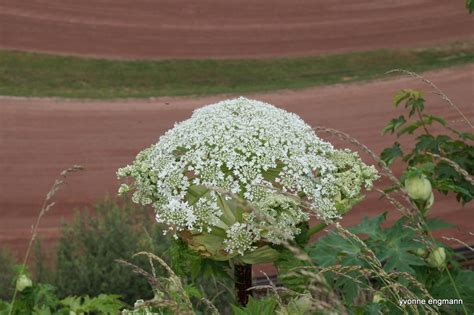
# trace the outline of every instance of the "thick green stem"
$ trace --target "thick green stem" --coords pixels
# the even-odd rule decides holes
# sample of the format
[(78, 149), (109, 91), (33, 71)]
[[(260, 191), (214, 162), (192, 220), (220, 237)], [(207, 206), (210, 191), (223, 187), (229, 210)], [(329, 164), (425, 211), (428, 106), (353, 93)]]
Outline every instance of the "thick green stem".
[(252, 293), (248, 290), (252, 285), (252, 265), (246, 264), (241, 265), (236, 263), (234, 266), (234, 277), (237, 299), (240, 305), (244, 306), (248, 303), (249, 297)]

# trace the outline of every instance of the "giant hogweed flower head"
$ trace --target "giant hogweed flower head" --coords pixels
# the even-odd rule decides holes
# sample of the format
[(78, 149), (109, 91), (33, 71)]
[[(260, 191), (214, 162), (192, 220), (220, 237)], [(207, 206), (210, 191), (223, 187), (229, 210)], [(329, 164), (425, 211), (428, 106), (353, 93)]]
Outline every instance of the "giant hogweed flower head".
[[(191, 118), (177, 124), (160, 138), (158, 143), (139, 153), (133, 164), (118, 170), (118, 177), (133, 177), (131, 186), (124, 184), (119, 189), (120, 194), (133, 188), (132, 201), (145, 205), (150, 204), (156, 209), (156, 220), (167, 225), (175, 236), (179, 235), (203, 255), (226, 259), (260, 250), (263, 244), (278, 244), (292, 239), (301, 232), (299, 226), (309, 220), (309, 215), (313, 214), (324, 220), (333, 220), (338, 218), (351, 207), (355, 200), (359, 200), (362, 186), (369, 189), (377, 175), (375, 168), (364, 164), (356, 153), (346, 150), (337, 150), (329, 143), (319, 139), (312, 128), (296, 115), (262, 102), (242, 98), (227, 100), (195, 110)], [(273, 223), (269, 223), (230, 200), (229, 196), (218, 191), (226, 191), (250, 203), (270, 218)]]

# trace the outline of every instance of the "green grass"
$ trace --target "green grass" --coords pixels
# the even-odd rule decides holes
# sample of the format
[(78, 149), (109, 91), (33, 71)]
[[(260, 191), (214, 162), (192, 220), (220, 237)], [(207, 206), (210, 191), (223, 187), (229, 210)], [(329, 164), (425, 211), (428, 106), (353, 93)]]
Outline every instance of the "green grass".
[(378, 78), (384, 76), (386, 71), (396, 68), (403, 68), (418, 72), (474, 62), (474, 42), (466, 42), (422, 49), (402, 50), (379, 50), (313, 57), (243, 60), (181, 60), (135, 61), (107, 60), (56, 56), (44, 54), (9, 51), (0, 51), (0, 94), (18, 96), (51, 96), (77, 98), (111, 98), (192, 95), (204, 95), (226, 93), (242, 93), (283, 89), (292, 89)]

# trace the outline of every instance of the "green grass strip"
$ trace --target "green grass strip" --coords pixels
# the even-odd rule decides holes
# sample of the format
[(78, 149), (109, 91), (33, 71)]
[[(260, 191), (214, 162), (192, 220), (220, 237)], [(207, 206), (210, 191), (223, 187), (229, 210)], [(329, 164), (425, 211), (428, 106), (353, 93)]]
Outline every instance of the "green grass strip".
[(474, 62), (474, 42), (466, 42), (421, 49), (379, 50), (310, 57), (242, 60), (176, 60), (138, 61), (110, 60), (57, 56), (45, 54), (10, 51), (0, 51), (0, 94), (16, 96), (49, 96), (75, 98), (94, 98), (103, 99), (112, 98), (193, 95), (205, 95), (225, 93), (242, 93), (283, 89), (295, 89), (313, 86), (372, 79), (384, 76), (386, 71), (396, 68), (402, 68), (418, 72), (434, 69), (466, 64)]

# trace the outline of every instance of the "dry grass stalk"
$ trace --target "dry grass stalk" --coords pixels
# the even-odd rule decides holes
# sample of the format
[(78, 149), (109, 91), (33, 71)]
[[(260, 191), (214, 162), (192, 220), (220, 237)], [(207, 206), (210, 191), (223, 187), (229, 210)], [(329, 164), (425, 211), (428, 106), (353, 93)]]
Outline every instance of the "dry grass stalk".
[[(391, 296), (393, 296), (395, 301), (399, 301), (403, 298), (398, 294), (404, 292), (404, 298), (413, 299), (418, 299), (417, 295), (407, 288), (394, 281), (393, 276), (394, 273), (387, 273), (383, 268), (382, 264), (370, 248), (357, 236), (341, 226), (339, 223), (334, 224), (337, 232), (348, 240), (360, 245), (363, 250), (361, 256), (369, 265), (373, 269), (374, 273), (384, 284), (383, 288), (388, 289)], [(393, 303), (396, 307), (405, 312), (407, 308), (410, 309), (410, 313), (419, 314), (419, 312), (416, 305), (405, 305), (401, 306), (397, 304)], [(413, 281), (417, 288), (423, 288), (422, 292), (427, 293), (427, 292), (423, 285), (411, 277), (409, 280)], [(428, 305), (421, 306), (430, 312), (434, 309)], [(405, 275), (404, 273), (398, 275)]]
[(387, 74), (398, 72), (399, 73), (403, 73), (411, 76), (415, 78), (419, 79), (433, 88), (435, 94), (445, 101), (454, 109), (455, 109), (462, 118), (465, 123), (472, 129), (474, 129), (473, 125), (470, 121), (459, 108), (459, 107), (454, 104), (448, 96), (431, 81), (418, 74), (414, 72), (402, 69), (395, 69), (388, 71)]
[(219, 315), (220, 313), (219, 311), (213, 303), (209, 300), (205, 298), (202, 298), (201, 301), (202, 302), (205, 304), (210, 315)]
[[(34, 241), (36, 240), (39, 226), (43, 217), (56, 203), (51, 200), (54, 196), (65, 183), (66, 183), (66, 179), (69, 174), (80, 171), (84, 169), (81, 165), (74, 165), (73, 166), (62, 171), (61, 170), (60, 176), (54, 183), (50, 189), (47, 193), (34, 224), (32, 227), (32, 233), (24, 258), (18, 275), (24, 274)], [(15, 302), (18, 293), (18, 289), (16, 287), (10, 304), (11, 306), (8, 314), (11, 315), (13, 310), (13, 306)]]
[(116, 262), (124, 266), (130, 267), (134, 273), (138, 274), (144, 277), (148, 282), (153, 289), (155, 292), (155, 290), (159, 291), (163, 291), (163, 289), (160, 284), (160, 283), (156, 277), (143, 269), (131, 263), (124, 260), (118, 259), (117, 258)]
[[(163, 259), (151, 253), (145, 252), (140, 252), (132, 256), (146, 256), (149, 260), (153, 275), (143, 269), (129, 262), (122, 260), (116, 260), (117, 263), (130, 267), (134, 273), (140, 274), (146, 278), (155, 293), (155, 297), (151, 300), (146, 301), (137, 308), (155, 307), (168, 308), (177, 314), (189, 315), (194, 314), (192, 304), (182, 285), (181, 280), (167, 264)], [(173, 293), (159, 282), (161, 281), (157, 278), (153, 261), (157, 261), (168, 274), (170, 278), (162, 279), (170, 284), (169, 285), (173, 287)], [(208, 306), (213, 304), (207, 300), (205, 302)], [(166, 298), (162, 297), (163, 293), (167, 296)], [(184, 303), (179, 303), (179, 300)]]
[(474, 252), (474, 248), (467, 244), (467, 243), (460, 240), (456, 238), (452, 237), (450, 237), (442, 236), (442, 238), (449, 241), (453, 241), (458, 243), (464, 246), (469, 249), (469, 250)]

